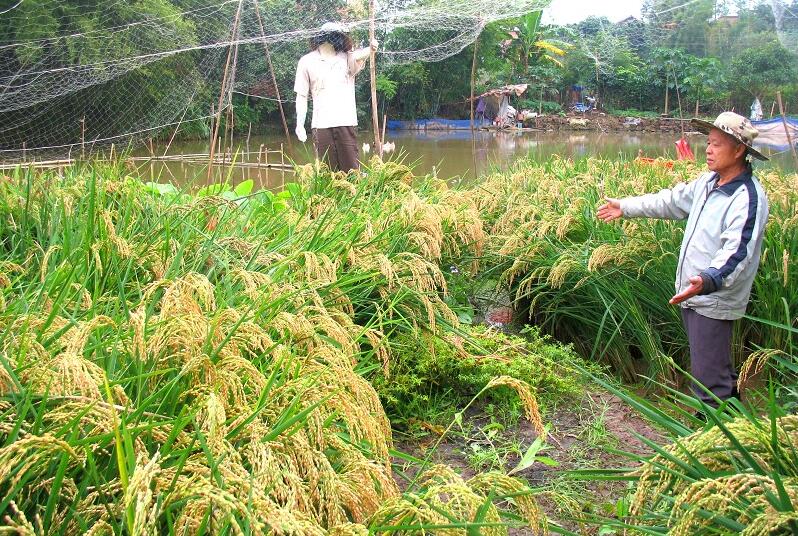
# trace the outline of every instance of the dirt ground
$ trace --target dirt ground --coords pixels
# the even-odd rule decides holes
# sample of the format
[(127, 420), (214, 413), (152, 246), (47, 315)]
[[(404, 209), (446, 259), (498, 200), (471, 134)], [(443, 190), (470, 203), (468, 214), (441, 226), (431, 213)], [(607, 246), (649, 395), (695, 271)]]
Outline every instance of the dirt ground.
[(678, 118), (667, 117), (653, 118), (630, 118), (612, 115), (596, 111), (592, 111), (583, 114), (579, 113), (571, 113), (564, 116), (558, 115), (547, 115), (531, 118), (524, 122), (524, 127), (542, 130), (578, 130), (612, 132), (681, 132), (683, 127), (686, 133), (692, 131), (688, 119), (683, 121)]
[[(546, 443), (550, 447), (540, 454), (557, 461), (557, 468), (538, 463), (514, 475), (529, 481), (530, 486), (540, 490), (536, 498), (550, 520), (572, 531), (588, 534), (597, 533), (597, 527), (582, 526), (573, 518), (581, 512), (607, 513), (613, 511), (616, 501), (625, 495), (625, 483), (610, 481), (585, 481), (569, 478), (566, 472), (579, 469), (630, 467), (630, 460), (620, 455), (609, 454), (606, 449), (616, 449), (637, 454), (646, 454), (650, 451), (638, 436), (661, 442), (662, 438), (658, 432), (616, 396), (602, 391), (590, 391), (577, 403), (550, 410), (544, 416), (544, 421), (551, 424), (550, 436)], [(445, 464), (459, 472), (465, 480), (479, 472), (495, 469), (508, 471), (517, 465), (522, 455), (537, 436), (531, 424), (521, 417), (517, 425), (495, 434), (483, 431), (497, 428), (481, 407), (467, 412), (462, 426), (453, 428), (432, 454), (431, 463)], [(403, 439), (396, 442), (396, 449), (420, 458), (425, 457), (439, 435), (433, 433), (421, 440)], [(415, 474), (418, 468), (406, 464), (401, 471), (405, 477), (396, 476), (400, 485)], [(514, 536), (533, 534), (529, 528), (510, 528), (510, 534)]]

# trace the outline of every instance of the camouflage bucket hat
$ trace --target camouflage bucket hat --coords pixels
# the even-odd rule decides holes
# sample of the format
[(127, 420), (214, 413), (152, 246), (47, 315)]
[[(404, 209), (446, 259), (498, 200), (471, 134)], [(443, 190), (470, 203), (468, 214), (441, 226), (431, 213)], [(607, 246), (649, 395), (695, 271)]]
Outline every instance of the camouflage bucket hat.
[(691, 119), (691, 125), (702, 133), (708, 134), (714, 127), (729, 135), (748, 148), (748, 153), (760, 160), (766, 161), (768, 158), (752, 147), (753, 140), (758, 136), (759, 132), (752, 124), (749, 119), (733, 112), (721, 112), (713, 123), (695, 118)]

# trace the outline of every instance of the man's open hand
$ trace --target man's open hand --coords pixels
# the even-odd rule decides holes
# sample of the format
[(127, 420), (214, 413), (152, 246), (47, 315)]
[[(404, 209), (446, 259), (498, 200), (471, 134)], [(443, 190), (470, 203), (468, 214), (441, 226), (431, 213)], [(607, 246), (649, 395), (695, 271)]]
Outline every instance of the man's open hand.
[(679, 304), (692, 297), (700, 294), (703, 289), (703, 279), (699, 275), (690, 277), (690, 286), (683, 291), (673, 296), (668, 302), (673, 305)]
[(606, 223), (610, 222), (623, 216), (623, 212), (620, 205), (619, 199), (605, 198), (606, 203), (598, 208), (597, 217), (601, 220)]

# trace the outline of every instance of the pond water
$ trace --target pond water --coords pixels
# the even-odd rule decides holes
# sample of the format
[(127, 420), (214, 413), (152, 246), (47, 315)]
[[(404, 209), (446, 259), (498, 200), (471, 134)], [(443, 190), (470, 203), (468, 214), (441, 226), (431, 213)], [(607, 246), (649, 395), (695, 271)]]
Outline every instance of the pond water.
[[(497, 132), (477, 131), (473, 137), (470, 131), (388, 131), (387, 140), (396, 144), (396, 151), (385, 158), (401, 159), (414, 167), (416, 174), (435, 174), (441, 178), (456, 180), (471, 181), (494, 169), (504, 169), (520, 157), (528, 157), (540, 160), (555, 155), (576, 159), (591, 156), (628, 160), (636, 157), (640, 150), (645, 157), (676, 158), (675, 143), (679, 135), (675, 133), (601, 133), (592, 131), (578, 132)], [(140, 171), (146, 180), (171, 181), (180, 184), (190, 183), (200, 185), (208, 182), (207, 170), (203, 165), (174, 162), (141, 163)], [(273, 169), (246, 169), (215, 166), (212, 181), (217, 182), (229, 176), (234, 183), (251, 177), (261, 188), (278, 189), (285, 183), (292, 181), (292, 173)], [(285, 149), (286, 162), (307, 163), (313, 159), (312, 143), (301, 144), (295, 138), (289, 151), (283, 135), (253, 136), (249, 141), (249, 150), (256, 154), (261, 146), (271, 150)], [(171, 155), (208, 154), (208, 141), (173, 143), (167, 152)], [(778, 167), (791, 171), (796, 170), (791, 153), (774, 154), (771, 161), (757, 167)], [(692, 136), (688, 139), (699, 162), (704, 161), (705, 136)], [(374, 143), (368, 132), (360, 132), (360, 142)], [(165, 148), (155, 145), (154, 154), (163, 154)], [(148, 149), (135, 154), (142, 157), (150, 154)], [(246, 143), (242, 139), (239, 150), (246, 151)], [(269, 161), (276, 160), (273, 153)]]

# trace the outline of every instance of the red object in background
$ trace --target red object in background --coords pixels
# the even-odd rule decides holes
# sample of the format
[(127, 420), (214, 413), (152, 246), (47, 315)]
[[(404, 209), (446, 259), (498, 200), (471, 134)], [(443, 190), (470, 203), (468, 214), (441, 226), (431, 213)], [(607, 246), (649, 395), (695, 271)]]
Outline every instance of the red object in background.
[(694, 161), (695, 157), (687, 140), (683, 137), (675, 142), (677, 153), (678, 160), (687, 160)]
[(671, 160), (656, 159), (647, 157), (637, 157), (637, 161), (644, 164), (652, 165), (657, 166), (661, 166), (672, 170), (673, 165), (673, 161)]
[(513, 309), (510, 307), (500, 307), (495, 309), (489, 310), (486, 315), (486, 320), (493, 324), (500, 324), (504, 325), (508, 324), (512, 321), (513, 315)]

